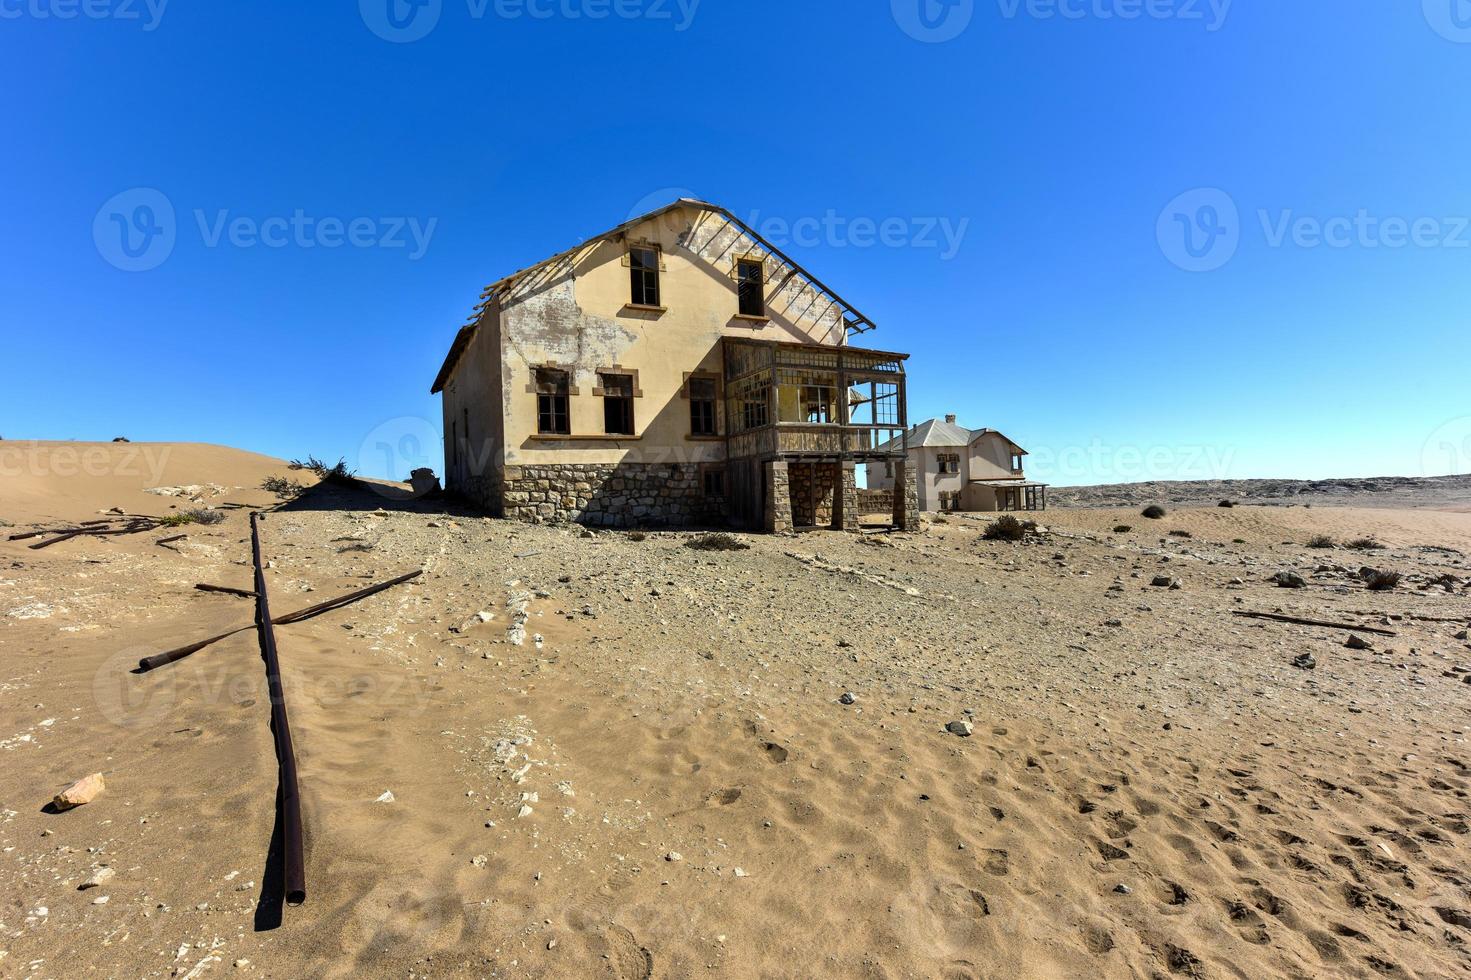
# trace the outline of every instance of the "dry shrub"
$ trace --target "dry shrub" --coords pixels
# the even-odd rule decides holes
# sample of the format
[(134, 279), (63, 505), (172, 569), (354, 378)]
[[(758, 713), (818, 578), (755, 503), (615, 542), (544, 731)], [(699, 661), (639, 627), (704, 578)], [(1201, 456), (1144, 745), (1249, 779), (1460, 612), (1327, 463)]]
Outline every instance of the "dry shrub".
[(1372, 570), (1365, 577), (1367, 588), (1372, 591), (1391, 591), (1395, 589), (1403, 578), (1399, 572)]
[(1178, 538), (1189, 539), (1193, 538), (1193, 532), (1178, 529), (1169, 531), (1169, 535)]
[(1115, 534), (1116, 533), (1122, 534), (1129, 533), (1133, 530), (1132, 525), (1122, 524), (1117, 526), (1113, 529)]
[(1032, 521), (1022, 521), (1008, 514), (1000, 517), (987, 526), (982, 535), (985, 540), (995, 540), (1016, 542), (1024, 539), (1030, 534), (1036, 533), (1037, 529), (1036, 523)]
[(648, 536), (644, 531), (633, 531), (626, 534), (625, 537), (632, 542), (642, 542), (646, 540)]
[(1383, 550), (1387, 547), (1371, 537), (1362, 537), (1346, 543), (1345, 547), (1352, 550), (1364, 551), (1377, 550)]
[(736, 551), (749, 550), (751, 546), (744, 541), (730, 534), (717, 532), (699, 535), (686, 541), (685, 546), (694, 550), (709, 551)]
[(1150, 505), (1142, 511), (1142, 516), (1149, 519), (1153, 519), (1157, 520), (1166, 517), (1167, 511), (1162, 506), (1156, 505)]
[(1224, 499), (1219, 502), (1218, 506), (1221, 508), (1233, 508), (1237, 506), (1236, 502), (1228, 499)]
[(281, 477), (274, 476), (265, 479), (260, 488), (272, 493), (282, 500), (295, 498), (304, 492), (306, 488), (298, 482)]
[(1306, 543), (1306, 547), (1312, 549), (1332, 549), (1336, 547), (1336, 542), (1331, 536), (1325, 535), (1316, 535)]

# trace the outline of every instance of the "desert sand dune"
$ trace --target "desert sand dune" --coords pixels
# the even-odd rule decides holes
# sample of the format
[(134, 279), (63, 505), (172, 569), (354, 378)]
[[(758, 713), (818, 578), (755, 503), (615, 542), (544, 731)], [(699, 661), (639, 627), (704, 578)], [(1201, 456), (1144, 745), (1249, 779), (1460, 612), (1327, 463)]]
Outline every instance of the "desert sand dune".
[[(661, 977), (1462, 976), (1471, 968), (1471, 757), (1466, 750), (1471, 515), (1406, 509), (1190, 508), (1150, 522), (1133, 509), (1048, 512), (1046, 536), (1020, 545), (981, 540), (987, 519), (954, 515), (914, 535), (743, 537), (750, 550), (706, 553), (685, 546), (691, 534), (599, 534), (494, 521), (449, 506), (322, 487), (263, 521), (273, 609), (291, 609), (420, 567), (424, 579), (278, 633), (305, 800), (309, 902), (283, 911), (269, 901), (276, 778), (262, 668), (253, 633), (243, 633), (153, 676), (126, 673), (137, 658), (250, 620), (250, 600), (194, 592), (194, 582), (249, 587), (247, 523), (240, 511), (166, 549), (151, 534), (69, 542), (41, 551), (0, 541), (0, 951), (4, 976), (136, 975)], [(32, 477), (0, 495), (0, 517), (16, 525), (156, 502), (145, 481)], [(163, 483), (230, 487), (216, 502), (275, 503), (256, 486), (281, 463), (210, 447), (178, 447)], [(96, 770), (109, 786), (97, 801), (63, 814), (41, 812), (54, 792)], [(1242, 619), (1250, 608), (1390, 630), (1350, 650), (1351, 631)], [(1398, 590), (1371, 593), (1355, 573), (1365, 563), (1405, 573)], [(1380, 539), (1382, 551), (1304, 548), (1315, 534)], [(1290, 568), (1306, 579), (1302, 589), (1277, 588), (1271, 576)], [(101, 866), (116, 872), (103, 886), (77, 890)]]

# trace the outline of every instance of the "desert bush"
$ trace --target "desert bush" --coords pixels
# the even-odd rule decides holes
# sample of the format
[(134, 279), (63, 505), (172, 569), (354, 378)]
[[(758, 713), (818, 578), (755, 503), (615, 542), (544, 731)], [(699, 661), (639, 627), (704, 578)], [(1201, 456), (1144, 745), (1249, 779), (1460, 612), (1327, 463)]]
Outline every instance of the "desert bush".
[(983, 532), (983, 538), (987, 540), (1020, 541), (1038, 530), (1034, 521), (1022, 521), (1008, 514), (1002, 516), (991, 523)]
[(647, 540), (647, 534), (642, 531), (632, 531), (625, 535), (628, 541), (635, 542), (641, 542)]
[(306, 461), (292, 460), (287, 466), (292, 470), (305, 470), (310, 471), (316, 475), (320, 481), (337, 484), (349, 484), (353, 482), (354, 473), (347, 467), (345, 459), (340, 458), (336, 464), (330, 467), (314, 456), (309, 456)]
[(1247, 543), (1246, 539), (1238, 538), (1234, 538), (1232, 542), (1233, 544), (1242, 545), (1248, 544)]
[(1365, 575), (1366, 587), (1372, 591), (1392, 591), (1397, 587), (1403, 577), (1400, 573), (1390, 571), (1366, 570), (1369, 574)]
[(751, 546), (735, 536), (725, 533), (706, 533), (690, 539), (685, 542), (685, 546), (694, 550), (709, 551), (734, 551), (749, 550)]
[(1116, 526), (1114, 529), (1114, 533), (1124, 534), (1129, 533), (1133, 530), (1132, 525), (1122, 524)]
[(291, 499), (300, 495), (306, 488), (298, 482), (281, 477), (274, 476), (265, 479), (260, 488), (272, 493), (281, 499)]
[(1356, 539), (1347, 543), (1345, 547), (1352, 550), (1364, 551), (1377, 550), (1383, 550), (1387, 547), (1370, 536)]
[(1233, 508), (1237, 506), (1236, 502), (1228, 499), (1224, 499), (1219, 502), (1218, 506), (1221, 508)]
[(222, 512), (203, 509), (190, 509), (163, 517), (158, 521), (162, 526), (171, 527), (179, 527), (193, 524), (212, 525), (222, 523), (226, 518)]
[(1332, 549), (1336, 547), (1336, 542), (1331, 536), (1325, 535), (1316, 535), (1306, 543), (1306, 547), (1313, 549)]
[(1150, 505), (1142, 511), (1142, 516), (1149, 519), (1161, 519), (1165, 517), (1167, 513), (1163, 507), (1158, 505)]
[(1168, 532), (1170, 536), (1187, 539), (1193, 538), (1193, 533), (1189, 531), (1176, 529)]

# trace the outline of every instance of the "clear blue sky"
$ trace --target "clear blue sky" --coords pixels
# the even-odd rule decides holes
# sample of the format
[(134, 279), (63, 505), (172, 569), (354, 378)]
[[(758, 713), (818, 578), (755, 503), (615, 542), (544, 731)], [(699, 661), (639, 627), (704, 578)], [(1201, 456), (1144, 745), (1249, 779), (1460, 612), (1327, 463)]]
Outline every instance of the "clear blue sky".
[(1471, 468), (1471, 1), (1345, 3), (1340, 0), (924, 0), (775, 3), (695, 0), (418, 0), (195, 2), (149, 0), (0, 0), (0, 61), (7, 145), (0, 159), (0, 326), (7, 369), (0, 390), (0, 436), (15, 438), (214, 441), (281, 456), (345, 456), (367, 474), (381, 466), (358, 452), (379, 428), (433, 431), (440, 413), (429, 383), (484, 283), (622, 221), (641, 202), (691, 190), (775, 231), (807, 219), (788, 250), (882, 327), (859, 342), (911, 352), (911, 418), (956, 412), (967, 425), (999, 428), (1034, 452), (1031, 474), (1065, 484), (1147, 478), (1376, 475)]

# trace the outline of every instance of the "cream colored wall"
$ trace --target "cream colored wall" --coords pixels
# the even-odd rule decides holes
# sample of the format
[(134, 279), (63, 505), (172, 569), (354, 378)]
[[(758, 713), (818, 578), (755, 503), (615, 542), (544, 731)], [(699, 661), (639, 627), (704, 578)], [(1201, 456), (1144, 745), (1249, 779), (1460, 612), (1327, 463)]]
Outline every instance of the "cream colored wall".
[(969, 479), (976, 480), (1001, 479), (1015, 478), (1011, 468), (1011, 443), (997, 433), (987, 433), (973, 440), (969, 448)]
[(465, 479), (493, 472), (500, 465), (503, 446), (502, 420), (499, 413), (485, 410), (487, 406), (500, 404), (502, 398), (500, 364), (500, 319), (496, 310), (489, 308), (482, 317), (477, 330), (443, 391), (443, 436), (446, 441), (446, 486), (458, 489)]
[[(796, 277), (777, 295), (768, 294), (769, 323), (737, 318), (738, 297), (731, 271), (735, 257), (757, 248), (717, 216), (684, 208), (630, 230), (625, 241), (600, 243), (548, 279), (533, 277), (502, 302), (500, 402), (505, 421), (505, 462), (509, 465), (542, 463), (703, 462), (724, 459), (724, 443), (689, 440), (689, 404), (681, 395), (687, 372), (721, 370), (719, 343), (724, 336), (839, 345), (847, 340), (840, 316)], [(574, 436), (603, 434), (603, 400), (593, 395), (598, 369), (618, 367), (637, 372), (638, 397), (634, 409), (637, 440), (544, 441), (537, 438), (536, 396), (528, 391), (534, 365), (555, 364), (572, 370), (571, 426)], [(658, 242), (663, 256), (660, 285), (663, 313), (630, 309), (630, 271), (624, 263), (628, 241)], [(768, 289), (786, 277), (773, 258), (767, 264)], [(473, 386), (487, 397), (491, 390), (477, 379)]]

